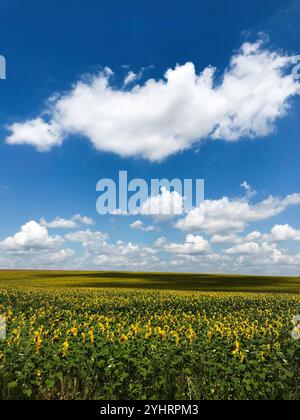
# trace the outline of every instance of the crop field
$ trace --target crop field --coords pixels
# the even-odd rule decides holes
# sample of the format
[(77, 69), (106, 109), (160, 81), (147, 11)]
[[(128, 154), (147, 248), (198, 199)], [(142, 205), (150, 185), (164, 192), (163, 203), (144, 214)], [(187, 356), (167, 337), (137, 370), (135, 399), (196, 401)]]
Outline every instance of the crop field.
[(258, 292), (291, 293), (300, 293), (300, 277), (281, 277), (226, 275), (200, 274), (156, 273), (111, 272), (55, 271), (22, 271), (0, 270), (0, 287), (29, 287), (88, 288), (111, 288), (165, 290), (200, 291), (225, 291)]
[(206, 400), (211, 399), (235, 400), (242, 399), (300, 399), (300, 341), (292, 338), (293, 316), (300, 314), (300, 278), (283, 278), (161, 274), (50, 272), (2, 271), (0, 275), (0, 316), (5, 317), (7, 329), (5, 339), (0, 340), (0, 399), (188, 399)]

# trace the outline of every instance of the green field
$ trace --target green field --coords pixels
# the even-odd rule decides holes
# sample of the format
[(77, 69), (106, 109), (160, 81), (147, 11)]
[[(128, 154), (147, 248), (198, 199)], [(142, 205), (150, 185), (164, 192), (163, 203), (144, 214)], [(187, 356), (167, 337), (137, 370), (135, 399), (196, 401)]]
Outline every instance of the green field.
[(146, 289), (173, 290), (198, 291), (221, 291), (260, 292), (300, 293), (300, 277), (278, 277), (256, 276), (224, 275), (202, 274), (148, 273), (108, 272), (53, 271), (16, 271), (4, 270), (0, 272), (0, 287), (14, 287), (19, 286), (24, 287), (65, 287), (72, 288), (76, 287), (85, 288), (113, 288)]
[(292, 337), (292, 329), (300, 336), (300, 328), (295, 328), (294, 317), (300, 313), (300, 283), (299, 278), (136, 273), (90, 272), (10, 271), (0, 272), (0, 314), (6, 321), (6, 337), (0, 340), (0, 400), (28, 399), (33, 400), (105, 399), (144, 400), (154, 399), (189, 400), (300, 400), (300, 341)]

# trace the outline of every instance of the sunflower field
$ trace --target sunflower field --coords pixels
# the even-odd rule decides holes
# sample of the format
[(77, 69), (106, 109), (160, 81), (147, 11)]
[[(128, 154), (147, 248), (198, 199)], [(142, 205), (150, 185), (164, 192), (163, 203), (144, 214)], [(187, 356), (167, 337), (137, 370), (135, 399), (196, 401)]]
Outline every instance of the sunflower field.
[(294, 294), (235, 293), (227, 292), (193, 292), (115, 289), (51, 288), (5, 288), (0, 289), (0, 314), (6, 322), (6, 336), (0, 339), (0, 399), (106, 399), (143, 400), (147, 399), (196, 400), (219, 399), (227, 400), (250, 399), (300, 399), (300, 342), (291, 334), (294, 327), (292, 320), (300, 311), (300, 295)]

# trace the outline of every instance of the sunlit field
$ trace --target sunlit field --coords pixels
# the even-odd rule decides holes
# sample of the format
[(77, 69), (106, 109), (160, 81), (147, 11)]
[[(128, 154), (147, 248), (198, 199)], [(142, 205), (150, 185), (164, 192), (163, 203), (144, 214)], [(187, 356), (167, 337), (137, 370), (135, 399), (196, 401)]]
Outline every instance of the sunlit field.
[(6, 318), (7, 326), (6, 340), (0, 340), (0, 399), (7, 399), (208, 399), (300, 399), (300, 342), (291, 337), (293, 316), (300, 314), (300, 278), (277, 278), (159, 274), (52, 272), (22, 272), (2, 271), (0, 275), (0, 314)]
[(273, 277), (229, 275), (195, 274), (161, 273), (98, 272), (54, 271), (20, 271), (0, 270), (0, 287), (12, 287), (19, 286), (32, 287), (95, 288), (157, 289), (168, 290), (205, 291), (246, 291), (284, 293), (300, 293), (300, 277)]

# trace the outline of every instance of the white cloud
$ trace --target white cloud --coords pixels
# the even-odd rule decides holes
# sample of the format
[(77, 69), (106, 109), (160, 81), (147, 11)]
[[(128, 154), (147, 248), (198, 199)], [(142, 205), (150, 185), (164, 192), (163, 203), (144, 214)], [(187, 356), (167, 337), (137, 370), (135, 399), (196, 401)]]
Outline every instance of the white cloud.
[(40, 225), (50, 229), (72, 229), (77, 228), (78, 224), (74, 221), (58, 217), (53, 220), (54, 221), (48, 222), (43, 218), (40, 221)]
[[(9, 127), (10, 133), (6, 139), (8, 144), (31, 144), (41, 151), (45, 151), (56, 145), (60, 145), (65, 138), (71, 135), (81, 135), (89, 139), (96, 149), (117, 154), (121, 156), (139, 156), (153, 161), (163, 159), (180, 151), (190, 148), (199, 141), (209, 138), (236, 141), (245, 137), (260, 137), (268, 135), (274, 130), (276, 121), (287, 113), (291, 98), (300, 93), (300, 84), (285, 70), (294, 58), (265, 48), (260, 41), (253, 44), (245, 43), (233, 57), (221, 81), (217, 80), (215, 68), (207, 67), (198, 75), (192, 62), (187, 63), (166, 71), (164, 79), (158, 81), (150, 79), (143, 85), (134, 85), (131, 90), (118, 89), (110, 84), (112, 71), (106, 68), (101, 74), (79, 81), (67, 94), (58, 95), (49, 102), (49, 107), (43, 115), (23, 123), (14, 123)], [(135, 77), (130, 73), (127, 79), (127, 84)]]
[(75, 255), (74, 251), (70, 249), (62, 249), (58, 250), (54, 250), (45, 252), (29, 252), (23, 253), (19, 252), (13, 254), (5, 255), (5, 259), (0, 257), (0, 267), (4, 269), (6, 268), (17, 269), (65, 269), (72, 268), (76, 267), (77, 258), (74, 259)]
[[(151, 245), (147, 245), (121, 241), (110, 242), (108, 234), (98, 231), (84, 230), (71, 232), (63, 236), (50, 236), (46, 228), (32, 221), (25, 224), (18, 233), (0, 242), (0, 268), (26, 268), (105, 269), (157, 271), (169, 271), (173, 269), (177, 271), (194, 272), (201, 272), (272, 274), (294, 275), (299, 273), (300, 263), (300, 253), (295, 253), (286, 249), (279, 249), (278, 244), (271, 241), (271, 234), (263, 235), (259, 232), (255, 231), (243, 237), (234, 234), (227, 237), (220, 236), (219, 240), (209, 242), (203, 236), (187, 235), (182, 243), (170, 242), (164, 237), (159, 238)], [(276, 227), (273, 232), (286, 232), (275, 237), (279, 239), (290, 238), (293, 232), (284, 225), (284, 230)], [(216, 252), (210, 244), (216, 243), (222, 245), (220, 251)], [(76, 252), (71, 249), (73, 243), (81, 244), (81, 248), (76, 247)], [(227, 249), (223, 245), (231, 242), (235, 245)]]
[(255, 241), (259, 240), (262, 236), (260, 232), (256, 231), (255, 231), (253, 232), (252, 232), (245, 237), (244, 240), (246, 242), (251, 241), (249, 242), (254, 241)]
[(235, 249), (225, 251), (233, 257), (231, 263), (239, 273), (244, 271), (261, 273), (265, 275), (280, 274), (286, 275), (290, 274), (294, 275), (298, 272), (300, 265), (300, 253), (295, 253), (285, 250), (278, 249), (276, 244), (269, 244), (265, 241), (260, 244), (254, 243), (243, 244), (244, 249)]
[(156, 231), (159, 229), (156, 227), (151, 225), (147, 226), (143, 225), (145, 224), (140, 220), (138, 220), (129, 225), (131, 229), (139, 230), (145, 232), (151, 232)]
[(158, 248), (158, 249), (163, 247), (163, 244), (164, 246), (167, 242), (167, 239), (165, 237), (161, 237), (159, 238), (154, 242), (153, 246), (154, 248)]
[(141, 206), (141, 215), (147, 215), (162, 219), (167, 218), (171, 218), (177, 215), (182, 215), (184, 211), (183, 207), (184, 203), (184, 198), (176, 191), (170, 191), (166, 188), (162, 186), (160, 195), (149, 197)]
[(244, 181), (241, 185), (241, 187), (245, 189), (246, 193), (246, 196), (250, 199), (256, 195), (257, 193), (257, 192), (253, 190), (250, 184), (246, 181)]
[[(38, 268), (105, 269), (157, 271), (169, 271), (173, 269), (177, 271), (233, 273), (298, 275), (300, 267), (300, 253), (280, 246), (279, 242), (296, 240), (300, 242), (300, 232), (289, 225), (275, 225), (271, 231), (266, 233), (255, 230), (241, 234), (251, 223), (277, 216), (290, 206), (300, 204), (300, 194), (291, 194), (283, 198), (271, 196), (254, 204), (250, 202), (249, 193), (246, 197), (239, 199), (224, 198), (219, 200), (207, 200), (205, 204), (206, 216), (203, 224), (197, 225), (194, 218), (190, 224), (189, 214), (177, 223), (189, 222), (189, 226), (203, 232), (203, 236), (189, 233), (182, 242), (169, 240), (165, 237), (158, 238), (152, 245), (122, 241), (112, 242), (107, 233), (89, 229), (72, 231), (62, 236), (53, 236), (49, 234), (47, 227), (70, 227), (93, 224), (93, 220), (77, 214), (69, 219), (56, 218), (51, 222), (44, 221), (44, 225), (31, 221), (22, 226), (20, 231), (0, 242), (0, 268)], [(145, 232), (150, 232), (158, 229), (155, 224), (148, 226), (140, 220), (136, 220), (129, 227)]]
[(9, 128), (12, 133), (7, 139), (7, 143), (12, 145), (23, 144), (27, 144), (36, 147), (38, 151), (43, 152), (49, 151), (52, 147), (62, 145), (63, 137), (60, 124), (53, 121), (49, 123), (45, 122), (42, 117), (35, 118), (37, 119), (27, 121), (24, 123), (16, 123), (12, 124)]
[(271, 233), (263, 236), (264, 240), (275, 242), (286, 241), (290, 240), (295, 241), (300, 241), (300, 230), (297, 230), (287, 224), (283, 225), (275, 225), (271, 231)]
[(84, 247), (91, 250), (92, 251), (96, 249), (101, 245), (105, 244), (106, 246), (106, 242), (108, 238), (108, 234), (97, 231), (98, 232), (93, 232), (90, 230), (86, 230), (84, 231), (78, 231), (65, 235), (65, 239), (70, 242), (81, 243), (82, 243)]
[(13, 236), (7, 238), (3, 240), (0, 244), (1, 249), (11, 252), (35, 252), (51, 250), (56, 248), (62, 244), (63, 242), (62, 238), (55, 236), (49, 236), (47, 228), (40, 225), (34, 221), (30, 221), (21, 227), (21, 230)]
[(92, 262), (97, 268), (106, 269), (110, 269), (131, 270), (129, 271), (138, 270), (153, 271), (155, 267), (159, 267), (159, 259), (156, 255), (140, 252), (139, 248), (131, 249), (129, 254), (127, 249), (127, 254), (118, 254), (117, 251), (110, 254), (102, 254), (95, 256)]
[[(180, 230), (192, 232), (203, 232), (209, 234), (224, 234), (244, 231), (244, 230), (249, 223), (265, 220), (278, 215), (291, 206), (300, 204), (300, 194), (296, 193), (282, 198), (271, 196), (264, 200), (255, 204), (250, 203), (248, 198), (238, 199), (231, 199), (227, 197), (217, 200), (206, 200), (201, 208), (196, 208), (192, 210), (183, 218), (177, 221), (175, 225)], [(204, 221), (203, 218), (203, 211), (204, 213)]]
[(129, 71), (125, 79), (124, 80), (124, 86), (127, 86), (135, 81), (138, 77), (139, 76), (135, 73), (131, 71)]
[(230, 255), (234, 255), (251, 254), (258, 254), (260, 250), (260, 246), (257, 243), (253, 242), (248, 242), (250, 243), (240, 244), (226, 250), (226, 253)]
[(42, 264), (46, 266), (51, 266), (53, 265), (57, 267), (57, 265), (64, 264), (71, 260), (71, 259), (75, 254), (74, 250), (68, 249), (61, 249), (57, 251), (52, 253), (48, 253), (45, 257), (41, 258), (41, 256), (40, 256), (34, 260), (35, 264), (39, 264), (40, 265)]
[(219, 244), (234, 243), (238, 241), (239, 239), (237, 235), (235, 234), (222, 235), (216, 234), (211, 237), (210, 242), (213, 244)]
[(66, 241), (81, 243), (84, 249), (84, 256), (81, 262), (81, 267), (90, 267), (110, 269), (128, 269), (132, 270), (137, 269), (153, 269), (154, 266), (158, 264), (159, 259), (155, 254), (158, 252), (153, 248), (138, 244), (134, 244), (130, 242), (117, 241), (116, 243), (108, 243), (109, 238), (107, 234), (98, 231), (94, 232), (88, 230), (70, 233), (64, 236)]
[(48, 222), (43, 218), (40, 221), (40, 225), (50, 229), (73, 229), (78, 228), (80, 224), (85, 225), (94, 225), (95, 222), (90, 218), (86, 216), (82, 216), (79, 214), (75, 214), (71, 219), (67, 219), (58, 217), (53, 220), (54, 221)]
[(214, 244), (222, 245), (228, 243), (237, 243), (235, 244), (248, 242), (255, 241), (259, 240), (262, 236), (261, 232), (255, 231), (249, 234), (245, 237), (244, 238), (240, 237), (236, 234), (221, 235), (217, 234), (213, 235), (210, 240), (211, 243)]
[(72, 219), (74, 221), (84, 225), (91, 226), (95, 224), (94, 220), (92, 218), (85, 216), (79, 215), (81, 214), (77, 214), (73, 216)]
[(189, 234), (186, 238), (184, 244), (173, 243), (169, 244), (165, 244), (163, 248), (166, 252), (183, 255), (190, 255), (205, 254), (211, 252), (211, 249), (208, 241), (200, 236), (196, 236)]

